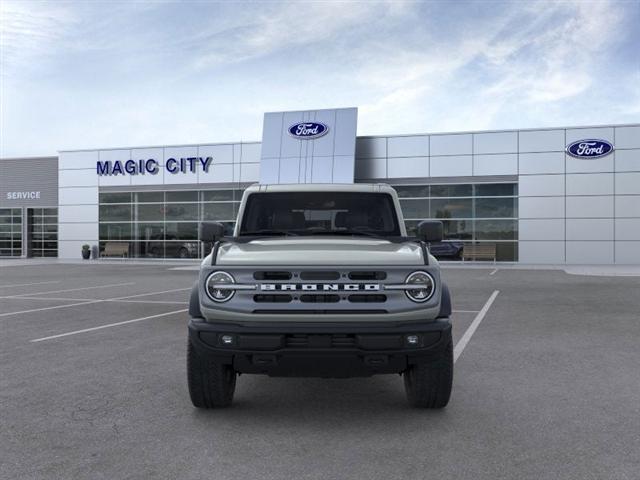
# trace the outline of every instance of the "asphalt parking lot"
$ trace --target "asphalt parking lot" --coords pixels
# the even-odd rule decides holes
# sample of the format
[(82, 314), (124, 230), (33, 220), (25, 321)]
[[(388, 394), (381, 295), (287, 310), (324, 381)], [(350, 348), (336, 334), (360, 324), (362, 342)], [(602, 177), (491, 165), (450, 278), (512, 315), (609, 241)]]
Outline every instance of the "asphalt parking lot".
[(228, 479), (399, 479), (446, 478), (469, 479), (638, 479), (640, 461), (640, 277), (578, 276), (556, 270), (444, 269), (454, 300), (453, 326), (456, 360), (452, 402), (442, 411), (415, 410), (407, 405), (399, 375), (341, 380), (272, 378), (246, 375), (239, 378), (233, 407), (208, 412), (194, 409), (189, 400), (185, 373), (187, 296), (197, 272), (174, 270), (165, 265), (52, 264), (14, 265), (0, 267), (0, 478), (7, 479)]

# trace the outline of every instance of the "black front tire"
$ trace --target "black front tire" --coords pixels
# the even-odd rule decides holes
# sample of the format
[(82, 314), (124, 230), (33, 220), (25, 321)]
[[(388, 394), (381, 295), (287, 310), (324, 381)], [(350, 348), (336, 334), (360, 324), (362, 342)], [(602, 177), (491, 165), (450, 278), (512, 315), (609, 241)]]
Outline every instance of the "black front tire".
[(412, 365), (403, 373), (406, 396), (408, 401), (413, 407), (434, 409), (443, 408), (448, 404), (451, 395), (453, 375), (453, 349), (452, 344), (450, 341), (447, 346), (439, 358), (434, 360), (422, 361)]
[(205, 359), (198, 355), (191, 341), (188, 342), (187, 363), (187, 368), (188, 384), (191, 401), (196, 408), (219, 408), (231, 406), (234, 394), (237, 376), (231, 365), (226, 365), (210, 360)]

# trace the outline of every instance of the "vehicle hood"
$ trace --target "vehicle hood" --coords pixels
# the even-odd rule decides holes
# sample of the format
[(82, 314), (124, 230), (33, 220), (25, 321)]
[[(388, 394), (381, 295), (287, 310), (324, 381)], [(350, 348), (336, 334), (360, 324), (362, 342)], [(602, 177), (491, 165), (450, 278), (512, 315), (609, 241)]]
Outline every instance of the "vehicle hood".
[(286, 238), (257, 239), (246, 243), (224, 243), (220, 245), (215, 264), (222, 265), (251, 266), (260, 265), (282, 266), (287, 265), (324, 265), (328, 266), (343, 265), (424, 265), (421, 246), (414, 242), (404, 242), (394, 243), (386, 240), (357, 238), (331, 237), (290, 237)]

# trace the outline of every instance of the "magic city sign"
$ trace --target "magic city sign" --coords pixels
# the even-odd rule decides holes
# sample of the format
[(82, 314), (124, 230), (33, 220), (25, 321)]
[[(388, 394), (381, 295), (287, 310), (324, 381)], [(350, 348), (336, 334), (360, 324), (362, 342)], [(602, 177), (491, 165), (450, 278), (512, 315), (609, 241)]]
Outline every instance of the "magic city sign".
[[(108, 175), (142, 175), (147, 174), (154, 175), (158, 173), (160, 168), (160, 163), (154, 159), (144, 159), (136, 160), (130, 159), (125, 161), (117, 160), (97, 161), (96, 166), (96, 171), (99, 176)], [(213, 157), (187, 157), (185, 158), (170, 158), (166, 160), (164, 168), (169, 174), (188, 173), (196, 173), (199, 164), (203, 172), (207, 173), (211, 165)]]
[(594, 139), (586, 139), (582, 140), (579, 140), (572, 143), (566, 147), (566, 153), (576, 158), (587, 159), (595, 159), (603, 157), (613, 152), (614, 146), (606, 140)]

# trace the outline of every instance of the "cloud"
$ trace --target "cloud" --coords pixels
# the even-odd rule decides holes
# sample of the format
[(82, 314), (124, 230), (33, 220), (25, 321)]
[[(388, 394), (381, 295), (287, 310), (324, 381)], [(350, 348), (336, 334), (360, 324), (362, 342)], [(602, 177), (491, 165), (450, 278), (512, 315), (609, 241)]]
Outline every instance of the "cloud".
[(222, 22), (223, 27), (215, 23), (197, 34), (189, 44), (200, 47), (193, 65), (199, 69), (209, 68), (261, 58), (277, 52), (285, 51), (295, 58), (315, 57), (314, 53), (323, 48), (323, 43), (333, 38), (339, 33), (343, 34), (350, 29), (359, 29), (374, 18), (403, 15), (408, 4), (403, 0), (390, 0), (374, 2), (302, 2), (253, 4), (248, 14), (233, 15)]
[(161, 2), (104, 3), (98, 2), (17, 2), (1, 0), (2, 62), (1, 155), (49, 154), (60, 148), (137, 144), (168, 144), (259, 139), (263, 111), (351, 106), (359, 106), (359, 135), (526, 127), (634, 121), (640, 111), (639, 9), (636, 2), (597, 1), (583, 2), (259, 2), (183, 3)]
[(36, 59), (41, 58), (54, 50), (55, 45), (78, 20), (77, 16), (64, 3), (34, 2), (19, 2), (4, 0), (0, 4), (0, 48), (2, 52), (2, 71), (6, 73), (8, 68), (27, 68), (30, 62)]
[[(522, 115), (505, 124), (503, 115), (518, 106), (522, 111), (551, 109), (560, 103), (581, 96), (601, 80), (601, 56), (622, 39), (628, 30), (624, 24), (625, 12), (624, 5), (601, 1), (576, 3), (571, 2), (553, 3), (545, 2), (517, 3), (478, 24), (468, 20), (460, 28), (468, 31), (466, 35), (448, 37), (446, 47), (421, 43), (421, 51), (406, 52), (370, 67), (365, 76), (377, 78), (374, 84), (383, 84), (373, 100), (362, 107), (361, 125), (378, 133), (388, 128), (384, 119), (397, 119), (397, 131), (407, 131), (421, 121), (424, 126), (417, 131), (451, 128), (461, 130), (515, 127), (527, 116)], [(416, 108), (422, 109), (423, 115), (413, 113)], [(445, 97), (447, 101), (443, 102), (433, 97)], [(383, 119), (372, 120), (382, 114)]]
[(528, 102), (550, 102), (577, 95), (588, 89), (597, 73), (597, 57), (605, 47), (615, 40), (620, 30), (621, 13), (607, 1), (572, 4), (560, 4), (540, 15), (537, 23), (550, 23), (557, 18), (563, 19), (543, 30), (539, 29), (537, 24), (526, 30), (527, 35), (518, 37), (517, 47), (507, 57), (512, 60), (504, 65), (501, 72), (504, 79), (488, 89), (486, 93), (498, 93), (502, 95), (523, 94)]

